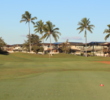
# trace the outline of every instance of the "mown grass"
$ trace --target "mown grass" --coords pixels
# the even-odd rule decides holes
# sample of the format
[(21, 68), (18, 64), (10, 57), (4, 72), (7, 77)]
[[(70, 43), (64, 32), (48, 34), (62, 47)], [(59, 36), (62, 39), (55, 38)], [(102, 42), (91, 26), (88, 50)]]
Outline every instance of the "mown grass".
[[(90, 57), (76, 56), (68, 54), (64, 54), (54, 55), (50, 57), (48, 56), (50, 55), (36, 55), (32, 54), (14, 53), (15, 54), (5, 55), (0, 55), (0, 100), (109, 100), (110, 98), (109, 91), (110, 93), (110, 85), (109, 87), (110, 81), (110, 65), (97, 62), (95, 61), (109, 61), (110, 59), (109, 57)], [(106, 85), (103, 87), (99, 87), (100, 83)]]

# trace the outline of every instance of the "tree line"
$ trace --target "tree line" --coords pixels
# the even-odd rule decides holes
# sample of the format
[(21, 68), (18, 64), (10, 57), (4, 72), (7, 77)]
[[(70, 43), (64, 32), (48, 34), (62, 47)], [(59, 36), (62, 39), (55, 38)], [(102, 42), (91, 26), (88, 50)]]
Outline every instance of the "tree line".
[[(25, 11), (24, 15), (23, 13), (22, 15), (22, 19), (21, 17), (20, 23), (23, 22), (27, 23), (28, 24), (28, 28), (29, 32), (27, 36), (27, 39), (24, 44), (28, 49), (31, 53), (32, 47), (32, 45), (35, 44), (40, 45), (41, 40), (42, 42), (42, 46), (44, 46), (44, 39), (48, 40), (47, 39), (49, 38), (50, 42), (50, 48), (51, 46), (51, 38), (53, 37), (55, 41), (58, 41), (59, 35), (61, 35), (60, 31), (59, 33), (59, 28), (55, 27), (55, 26), (51, 21), (47, 21), (44, 25), (44, 22), (41, 20), (36, 22), (34, 21), (38, 18), (36, 17), (31, 17), (33, 16), (29, 13), (31, 12)], [(76, 29), (79, 30), (79, 34), (80, 33), (84, 31), (85, 43), (86, 45), (87, 43), (87, 32), (88, 30), (91, 34), (92, 32), (92, 31), (95, 26), (91, 24), (90, 20), (87, 18), (83, 18), (78, 24), (79, 27)], [(108, 26), (108, 29), (105, 29), (103, 33), (104, 33), (108, 34), (105, 36), (105, 40), (110, 37), (110, 24), (106, 26)], [(30, 24), (32, 23), (34, 27), (34, 32), (37, 33), (41, 34), (42, 35), (39, 39), (39, 36), (35, 34), (31, 34), (30, 31)], [(2, 40), (4, 39), (0, 38), (0, 46), (6, 45), (6, 43)], [(87, 49), (86, 52), (87, 54)]]

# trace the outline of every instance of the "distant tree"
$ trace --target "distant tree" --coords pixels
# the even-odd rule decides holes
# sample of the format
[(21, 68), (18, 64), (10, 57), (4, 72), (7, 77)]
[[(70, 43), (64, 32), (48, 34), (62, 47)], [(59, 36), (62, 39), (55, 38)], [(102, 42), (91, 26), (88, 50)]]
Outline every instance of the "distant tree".
[[(29, 38), (30, 36), (30, 23), (36, 24), (34, 22), (35, 19), (37, 19), (37, 17), (31, 17), (31, 14), (27, 11), (26, 10), (24, 14), (22, 14), (22, 20), (21, 18), (20, 22), (24, 22), (28, 23), (29, 33)], [(29, 40), (29, 51), (31, 51), (31, 46), (30, 37)]]
[(61, 50), (66, 53), (69, 53), (70, 49), (70, 45), (68, 41), (68, 40), (67, 38), (66, 42), (62, 43), (60, 47)]
[(3, 39), (2, 38), (1, 36), (0, 38), (0, 54), (8, 55), (9, 54), (6, 50), (5, 52), (4, 46), (6, 46), (7, 45)]
[(29, 51), (29, 41), (30, 41), (32, 48), (32, 50), (37, 51), (34, 49), (39, 49), (40, 45), (41, 47), (41, 42), (38, 35), (34, 34), (29, 35), (31, 36), (27, 35), (27, 39), (23, 45), (24, 48)]
[(51, 35), (53, 37), (55, 41), (57, 41), (59, 37), (59, 35), (60, 35), (62, 34), (58, 31), (59, 29), (60, 28), (55, 28), (55, 25), (52, 24), (52, 22), (48, 21), (47, 20), (46, 25), (45, 23), (43, 30), (44, 28), (44, 34), (41, 39), (45, 39), (46, 37), (46, 41), (49, 37), (50, 39), (50, 48), (51, 46)]
[(105, 35), (105, 40), (107, 40), (110, 36), (110, 24), (107, 25), (109, 29), (105, 29), (103, 33), (107, 33), (106, 37)]
[(90, 23), (89, 19), (85, 18), (84, 18), (78, 23), (79, 27), (76, 29), (81, 31), (79, 31), (80, 34), (83, 30), (84, 32), (85, 41), (86, 47), (86, 58), (87, 56), (87, 32), (88, 30), (91, 34), (94, 26), (95, 27), (94, 25), (90, 25)]
[(40, 41), (41, 42), (38, 35), (34, 34), (29, 35), (31, 36), (28, 35), (27, 37), (29, 42), (29, 37), (30, 39), (31, 45), (39, 45)]
[(6, 45), (5, 41), (1, 38), (3, 37), (0, 37), (0, 48), (1, 48)]

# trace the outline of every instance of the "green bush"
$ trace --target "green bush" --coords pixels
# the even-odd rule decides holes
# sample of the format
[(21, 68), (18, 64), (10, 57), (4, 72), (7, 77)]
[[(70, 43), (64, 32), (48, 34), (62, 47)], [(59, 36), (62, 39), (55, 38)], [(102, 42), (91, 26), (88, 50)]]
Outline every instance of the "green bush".
[(33, 45), (32, 50), (37, 53), (39, 52), (43, 52), (44, 51), (43, 47), (38, 46), (34, 46)]
[(8, 52), (1, 49), (0, 50), (0, 54), (6, 55), (10, 54)]

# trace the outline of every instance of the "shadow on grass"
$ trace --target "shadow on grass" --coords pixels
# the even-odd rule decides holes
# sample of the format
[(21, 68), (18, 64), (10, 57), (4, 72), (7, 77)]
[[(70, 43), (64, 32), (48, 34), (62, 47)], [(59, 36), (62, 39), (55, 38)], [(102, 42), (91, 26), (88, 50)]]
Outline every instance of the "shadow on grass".
[(4, 51), (0, 49), (0, 55), (9, 55), (9, 52), (5, 51)]

